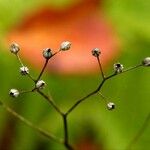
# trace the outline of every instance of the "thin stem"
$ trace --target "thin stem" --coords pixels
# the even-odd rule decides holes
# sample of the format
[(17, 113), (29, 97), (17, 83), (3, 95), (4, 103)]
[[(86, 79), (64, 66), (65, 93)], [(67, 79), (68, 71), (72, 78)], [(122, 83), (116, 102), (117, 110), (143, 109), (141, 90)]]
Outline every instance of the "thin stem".
[(56, 54), (60, 52), (60, 50), (56, 52), (50, 57), (51, 58), (46, 59), (45, 63), (37, 79), (36, 78), (36, 82), (40, 79), (44, 72), (46, 67), (47, 67), (47, 65), (50, 59), (56, 55)]
[(103, 99), (103, 101), (104, 99), (107, 104), (108, 100), (99, 90), (98, 94), (100, 94), (100, 95)]
[(136, 143), (142, 135), (147, 128), (149, 124), (150, 118), (150, 113), (149, 113), (146, 118), (142, 126), (136, 135), (129, 144), (126, 149), (126, 150), (130, 150), (135, 143), (136, 145)]
[(102, 67), (101, 62), (98, 56), (97, 57), (97, 58), (99, 66), (102, 76), (103, 79), (105, 79), (105, 77)]
[[(20, 56), (19, 55), (19, 54), (16, 54), (18, 60), (22, 67), (24, 67), (23, 61), (22, 63)], [(36, 80), (29, 74), (26, 75), (30, 78), (30, 79), (36, 83)]]
[(105, 78), (108, 80), (108, 79), (113, 77), (127, 72), (138, 68), (144, 65), (140, 64), (135, 66), (134, 66), (127, 69), (117, 74), (115, 73)]
[(18, 60), (22, 67), (24, 67), (24, 65), (21, 60), (19, 54), (16, 54)]
[(133, 67), (129, 68), (118, 74), (115, 73), (107, 77), (104, 77), (102, 81), (99, 85), (97, 89), (88, 94), (82, 98), (78, 100), (77, 99), (77, 103), (76, 101), (74, 105), (73, 103), (73, 105), (66, 113), (66, 115), (70, 114), (70, 112), (72, 112), (80, 103), (84, 101), (88, 98), (100, 91), (100, 90), (104, 84), (105, 82), (106, 81), (113, 77), (118, 75), (132, 70), (138, 68), (142, 66), (142, 64), (138, 64), (140, 65), (137, 65)]
[(36, 80), (29, 74), (27, 74), (28, 77), (35, 83), (36, 83)]
[(43, 74), (46, 67), (48, 63), (49, 59), (46, 59), (45, 63), (37, 79), (36, 78), (36, 82), (39, 81), (39, 80)]
[(65, 147), (69, 150), (73, 150), (72, 146), (69, 144), (68, 130), (68, 124), (67, 119), (67, 115), (64, 114), (63, 116), (64, 130), (64, 143)]
[(37, 90), (38, 93), (46, 99), (57, 112), (62, 116), (63, 114), (63, 112), (58, 108), (54, 102), (54, 101), (51, 100), (53, 99), (49, 99), (51, 98), (42, 92), (43, 91)]
[(16, 112), (8, 106), (1, 101), (0, 102), (0, 106), (2, 106), (5, 110), (18, 119), (28, 126), (34, 129), (44, 136), (52, 140), (53, 140), (58, 143), (63, 143), (63, 140), (61, 139), (59, 139), (50, 133), (42, 129), (43, 128), (38, 127), (28, 120)]
[(76, 102), (75, 103), (66, 113), (66, 115), (70, 114), (80, 103), (84, 101), (88, 98), (95, 94), (99, 91), (106, 80), (102, 80), (102, 81), (96, 90), (93, 91), (87, 95), (80, 99)]
[(51, 58), (53, 57), (61, 51), (62, 50), (59, 50), (57, 51), (53, 54)]
[(32, 90), (25, 90), (27, 91), (24, 90), (19, 92), (21, 93), (20, 94), (30, 93), (31, 92), (35, 92)]

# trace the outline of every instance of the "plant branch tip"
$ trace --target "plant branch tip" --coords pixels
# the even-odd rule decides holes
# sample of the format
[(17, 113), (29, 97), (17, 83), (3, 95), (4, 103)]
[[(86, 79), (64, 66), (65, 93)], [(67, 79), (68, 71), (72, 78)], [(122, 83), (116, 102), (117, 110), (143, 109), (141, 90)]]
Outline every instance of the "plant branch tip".
[(114, 108), (116, 107), (115, 104), (113, 102), (109, 102), (107, 105), (107, 109), (110, 110), (116, 109)]
[(46, 85), (45, 81), (41, 80), (37, 81), (36, 85), (36, 89), (43, 89)]
[(100, 49), (98, 48), (94, 48), (92, 51), (92, 55), (96, 57), (99, 57), (101, 53)]
[(28, 75), (29, 74), (29, 70), (28, 67), (24, 66), (22, 67), (20, 67), (20, 71), (21, 75)]
[(66, 51), (70, 49), (71, 47), (71, 42), (67, 41), (65, 41), (61, 43), (60, 47), (60, 51)]
[(47, 48), (43, 50), (43, 56), (45, 59), (49, 59), (53, 56), (52, 51), (50, 48)]
[(150, 67), (150, 57), (147, 57), (143, 59), (142, 64), (142, 65), (146, 67)]
[(122, 73), (124, 68), (123, 66), (124, 65), (120, 63), (116, 63), (114, 64), (114, 68), (115, 74), (117, 74)]
[(17, 98), (19, 96), (20, 92), (16, 89), (12, 89), (9, 91), (9, 95), (14, 98)]
[(16, 55), (20, 50), (20, 46), (16, 43), (12, 43), (10, 46), (10, 52)]

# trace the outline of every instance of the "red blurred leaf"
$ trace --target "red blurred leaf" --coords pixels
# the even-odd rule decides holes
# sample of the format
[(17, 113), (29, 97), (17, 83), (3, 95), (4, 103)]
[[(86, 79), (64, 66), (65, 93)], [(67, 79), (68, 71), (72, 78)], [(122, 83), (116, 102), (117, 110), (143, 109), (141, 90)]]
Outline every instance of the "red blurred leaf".
[(28, 61), (37, 66), (41, 66), (43, 63), (43, 59), (41, 54), (43, 49), (49, 47), (54, 50), (59, 49), (60, 42), (67, 40), (71, 42), (72, 46), (71, 50), (62, 53), (57, 55), (54, 59), (52, 59), (49, 65), (49, 70), (61, 73), (85, 73), (97, 70), (97, 64), (94, 57), (93, 58), (91, 54), (91, 50), (96, 47), (100, 48), (102, 52), (102, 60), (104, 65), (108, 63), (118, 52), (118, 40), (112, 27), (110, 23), (106, 19), (103, 12), (99, 10), (98, 4), (99, 0), (82, 0), (81, 2), (68, 8), (60, 9), (54, 9), (50, 7), (46, 7), (40, 8), (32, 13), (32, 11), (27, 15), (23, 17), (23, 21), (19, 24), (8, 34), (7, 38), (10, 43), (14, 41), (21, 45), (22, 49), (21, 53)]

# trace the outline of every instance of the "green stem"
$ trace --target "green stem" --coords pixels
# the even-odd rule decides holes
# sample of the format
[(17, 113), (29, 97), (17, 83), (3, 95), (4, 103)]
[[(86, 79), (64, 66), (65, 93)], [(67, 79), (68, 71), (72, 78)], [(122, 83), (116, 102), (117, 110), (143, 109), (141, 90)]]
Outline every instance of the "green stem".
[(36, 82), (39, 81), (39, 80), (43, 74), (46, 67), (48, 63), (49, 59), (46, 59), (45, 63), (37, 79), (36, 78)]
[(43, 91), (37, 90), (38, 93), (47, 100), (56, 111), (57, 111), (62, 117), (63, 113), (57, 106), (54, 102), (54, 101), (51, 100), (53, 99), (49, 99), (51, 98), (42, 92)]
[(0, 100), (0, 105), (8, 112), (15, 117), (28, 126), (34, 129), (44, 136), (52, 140), (53, 140), (58, 143), (63, 143), (63, 140), (61, 139), (59, 139), (50, 133), (46, 131), (39, 127), (38, 127), (28, 120), (16, 112), (8, 106), (1, 101)]
[(68, 130), (68, 126), (67, 115), (64, 114), (63, 116), (64, 128), (64, 143), (65, 147), (69, 150), (73, 150), (73, 148), (69, 143)]
[(138, 64), (140, 65), (137, 65), (133, 67), (129, 68), (118, 74), (115, 73), (107, 77), (106, 78), (103, 74), (103, 78), (104, 77), (102, 81), (99, 85), (97, 89), (88, 94), (82, 98), (76, 101), (74, 105), (73, 103), (73, 107), (72, 105), (71, 107), (66, 113), (66, 115), (70, 114), (80, 103), (84, 101), (88, 98), (92, 96), (101, 90), (102, 86), (104, 85), (105, 81), (109, 80), (111, 78), (126, 72), (133, 70), (142, 66), (142, 64)]
[(132, 146), (136, 144), (136, 143), (142, 135), (147, 128), (149, 124), (150, 118), (150, 113), (149, 113), (146, 118), (142, 126), (136, 135), (129, 144), (126, 149), (126, 150), (130, 150), (132, 147)]

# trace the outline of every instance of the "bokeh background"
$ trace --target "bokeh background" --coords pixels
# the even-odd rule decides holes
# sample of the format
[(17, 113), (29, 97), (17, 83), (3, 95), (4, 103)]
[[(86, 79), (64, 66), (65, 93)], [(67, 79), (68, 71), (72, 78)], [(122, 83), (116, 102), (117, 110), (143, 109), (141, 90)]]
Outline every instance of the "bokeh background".
[[(107, 111), (105, 102), (99, 95), (93, 96), (76, 108), (69, 117), (69, 134), (71, 143), (80, 149), (91, 150), (124, 150), (142, 126), (150, 110), (150, 72), (149, 68), (143, 67), (138, 69), (116, 77), (107, 82), (102, 89), (103, 94), (116, 104), (116, 109), (113, 111)], [(23, 42), (23, 35), (28, 36), (32, 34), (23, 34), (20, 25), (24, 20), (25, 16), (34, 13), (41, 8), (52, 8), (56, 11), (68, 9), (80, 2), (80, 0), (57, 0), (53, 1), (43, 0), (28, 0), (24, 1), (20, 0), (0, 0), (0, 67), (1, 71), (0, 76), (0, 99), (14, 108), (19, 113), (30, 120), (34, 123), (53, 133), (58, 136), (63, 137), (63, 127), (61, 118), (39, 95), (32, 93), (22, 95), (16, 99), (9, 98), (8, 92), (10, 88), (29, 89), (32, 87), (32, 83), (28, 78), (20, 76), (18, 72), (19, 62), (8, 52), (9, 44), (13, 39), (16, 43), (20, 38), (21, 46), (28, 50), (27, 41)], [(102, 43), (104, 50), (101, 57), (104, 57), (105, 51), (110, 53), (109, 59), (104, 59), (104, 70), (107, 75), (113, 73), (113, 63), (117, 62), (121, 62), (125, 68), (133, 66), (140, 63), (146, 57), (150, 55), (150, 15), (149, 11), (150, 7), (150, 2), (147, 0), (144, 1), (140, 0), (114, 0), (101, 0), (95, 9), (96, 19), (99, 20), (99, 17), (106, 16), (98, 22), (105, 25), (105, 21), (110, 23), (107, 31), (112, 32), (108, 41), (106, 37)], [(75, 101), (89, 92), (96, 88), (99, 83), (99, 72), (97, 72), (97, 62), (93, 59), (94, 66), (89, 67), (87, 72), (82, 75), (82, 69), (73, 71), (72, 66), (66, 71), (65, 67), (61, 67), (57, 70), (57, 65), (52, 66), (53, 72), (47, 71), (43, 78), (47, 83), (46, 92), (51, 94), (59, 107), (66, 111)], [(1, 108), (0, 111), (0, 150), (65, 150), (63, 146), (47, 139), (43, 137), (16, 119)], [(33, 55), (34, 60), (34, 54), (31, 49), (27, 54), (23, 53), (23, 61), (29, 66), (31, 74), (35, 77), (38, 75), (42, 61), (37, 59), (35, 63), (31, 61)], [(144, 150), (150, 148), (150, 130), (149, 126), (144, 130), (142, 135), (133, 146), (133, 149), (140, 150)], [(92, 42), (87, 42), (88, 48), (93, 47), (98, 47)], [(83, 43), (78, 40), (77, 44), (81, 47), (77, 52), (80, 54)], [(92, 5), (92, 1), (85, 0), (86, 6)], [(111, 40), (113, 41), (110, 45), (110, 50), (107, 51), (107, 45)], [(46, 39), (49, 37), (40, 34), (40, 39)], [(74, 32), (79, 32), (80, 39), (82, 39), (81, 29)], [(56, 37), (59, 47), (60, 41), (56, 33)], [(42, 44), (36, 47), (41, 50)], [(52, 21), (53, 27), (58, 25)], [(88, 29), (85, 34), (89, 38)], [(87, 49), (86, 53), (90, 53), (91, 49)], [(94, 34), (100, 34), (93, 29)], [(30, 38), (29, 45), (33, 45)], [(95, 40), (92, 34), (91, 41)], [(56, 46), (51, 44), (46, 47), (52, 46)], [(74, 47), (73, 51), (79, 47)], [(35, 38), (33, 43), (36, 44)], [(87, 13), (90, 13), (90, 8)], [(60, 25), (63, 20), (60, 20)], [(70, 55), (68, 50), (67, 55)], [(92, 30), (92, 26), (89, 31)], [(102, 35), (105, 35), (105, 31)], [(105, 36), (110, 35), (109, 33)], [(79, 12), (79, 17), (81, 17)], [(62, 59), (60, 54), (60, 59)], [(38, 29), (37, 34), (38, 37)]]

